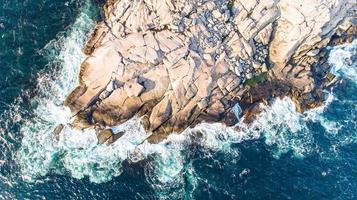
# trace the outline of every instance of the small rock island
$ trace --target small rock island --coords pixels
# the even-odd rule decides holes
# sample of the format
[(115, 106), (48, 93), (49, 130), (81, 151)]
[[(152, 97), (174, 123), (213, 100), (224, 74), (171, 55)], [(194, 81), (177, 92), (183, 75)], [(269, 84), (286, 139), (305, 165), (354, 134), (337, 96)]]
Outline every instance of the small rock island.
[(96, 27), (84, 50), (87, 57), (80, 67), (79, 84), (66, 100), (64, 105), (69, 107), (74, 116), (71, 126), (78, 129), (93, 128), (97, 130), (101, 143), (115, 138), (108, 128), (119, 125), (136, 116), (148, 134), (147, 140), (152, 143), (160, 142), (172, 133), (179, 133), (202, 122), (220, 122), (230, 126), (237, 124), (241, 116), (247, 124), (259, 113), (259, 103), (269, 104), (274, 98), (288, 96), (294, 101), (299, 112), (319, 106), (324, 102), (323, 91), (333, 85), (337, 78), (329, 72), (331, 67), (327, 62), (328, 46), (351, 42), (357, 35), (356, 0), (208, 0), (108, 0), (103, 8), (104, 18)]

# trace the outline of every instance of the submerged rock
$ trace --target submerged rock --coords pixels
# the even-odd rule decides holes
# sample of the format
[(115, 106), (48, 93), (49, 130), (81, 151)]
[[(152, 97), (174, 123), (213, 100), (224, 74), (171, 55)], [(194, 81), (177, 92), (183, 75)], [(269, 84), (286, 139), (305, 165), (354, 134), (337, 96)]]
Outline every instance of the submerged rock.
[(59, 124), (54, 130), (53, 133), (55, 137), (55, 138), (58, 142), (60, 138), (60, 135), (63, 129), (64, 129), (64, 125), (63, 124)]
[(118, 132), (120, 133), (116, 133), (111, 136), (108, 140), (108, 142), (107, 140), (108, 145), (112, 144), (122, 137), (125, 133), (126, 132)]
[[(161, 141), (173, 132), (179, 133), (188, 127), (204, 121), (209, 122), (221, 122), (231, 126), (238, 120), (232, 109), (237, 104), (241, 105), (243, 113), (250, 122), (259, 111), (256, 107), (262, 101), (266, 102), (275, 97), (284, 96), (292, 97), (300, 111), (320, 105), (323, 98), (321, 91), (328, 83), (326, 77), (329, 67), (321, 68), (326, 52), (324, 48), (328, 45), (351, 41), (351, 37), (356, 37), (356, 11), (356, 4), (354, 0), (339, 1), (335, 0), (304, 0), (300, 1), (280, 0), (240, 0), (230, 1), (222, 0), (206, 1), (202, 0), (180, 1), (144, 0), (140, 1), (118, 0), (111, 0), (104, 6), (105, 18), (103, 22), (99, 22), (84, 51), (89, 57), (82, 63), (79, 77), (80, 85), (68, 96), (66, 103), (76, 116), (73, 126), (80, 128), (101, 124), (105, 127), (121, 124), (136, 115), (142, 119), (143, 126), (152, 135), (147, 139), (151, 142)], [(109, 130), (105, 130), (98, 135), (99, 143), (104, 143), (115, 135)]]
[(107, 129), (97, 134), (98, 142), (99, 144), (103, 144), (109, 140), (113, 135), (114, 134), (111, 129)]
[(114, 133), (111, 129), (106, 129), (102, 131), (98, 133), (97, 132), (98, 143), (101, 144), (107, 143), (109, 145), (113, 143), (119, 139), (123, 136), (125, 132)]

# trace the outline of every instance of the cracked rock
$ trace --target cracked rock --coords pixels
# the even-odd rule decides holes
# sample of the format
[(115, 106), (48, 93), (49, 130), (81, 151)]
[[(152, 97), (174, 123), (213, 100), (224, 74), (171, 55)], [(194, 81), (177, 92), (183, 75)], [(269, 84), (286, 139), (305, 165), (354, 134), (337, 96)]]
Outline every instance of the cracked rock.
[[(188, 127), (203, 122), (221, 122), (230, 125), (237, 120), (232, 110), (235, 105), (241, 105), (242, 113), (252, 118), (248, 110), (260, 110), (252, 108), (262, 101), (277, 96), (292, 96), (302, 110), (318, 105), (317, 101), (321, 99), (318, 91), (324, 88), (326, 73), (318, 73), (315, 66), (323, 61), (324, 49), (327, 45), (341, 43), (356, 35), (356, 29), (352, 19), (356, 18), (356, 4), (354, 0), (303, 0), (299, 1), (283, 0), (237, 0), (233, 1), (219, 0), (208, 1), (204, 0), (179, 1), (147, 0), (136, 1), (126, 0), (110, 0), (104, 7), (105, 19), (98, 24), (84, 50), (88, 56), (80, 67), (79, 80), (80, 84), (68, 97), (65, 103), (76, 116), (71, 125), (78, 128), (94, 127), (99, 124), (108, 127), (121, 124), (135, 116), (141, 117), (145, 129), (150, 133), (149, 142), (159, 142), (173, 132), (179, 133)], [(110, 135), (108, 131), (100, 135), (100, 142), (107, 140)], [(306, 95), (315, 92), (317, 95)]]

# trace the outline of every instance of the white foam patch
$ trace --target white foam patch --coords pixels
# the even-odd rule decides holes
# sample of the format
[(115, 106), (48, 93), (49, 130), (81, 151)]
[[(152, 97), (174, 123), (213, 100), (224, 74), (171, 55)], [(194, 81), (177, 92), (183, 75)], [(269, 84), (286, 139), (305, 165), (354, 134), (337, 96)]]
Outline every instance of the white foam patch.
[(349, 44), (345, 44), (334, 47), (331, 51), (329, 55), (329, 59), (328, 60), (332, 67), (331, 71), (334, 75), (343, 77), (351, 80), (356, 83), (357, 83), (357, 62), (353, 61), (354, 57), (356, 57), (357, 53), (357, 40), (354, 40), (353, 42)]
[(141, 129), (140, 125), (136, 119), (134, 119), (122, 125), (121, 128), (125, 129), (128, 134), (125, 135), (112, 145), (98, 145), (97, 137), (93, 130), (77, 131), (68, 128), (64, 130), (57, 147), (61, 151), (66, 153), (62, 159), (64, 168), (75, 178), (84, 178), (85, 176), (89, 176), (90, 180), (94, 182), (103, 182), (111, 180), (115, 176), (122, 174), (122, 162), (130, 157), (130, 155), (137, 156), (136, 158), (131, 158), (136, 161), (144, 158), (136, 154), (138, 146), (146, 137), (145, 131)]
[(277, 98), (271, 106), (263, 106), (263, 112), (259, 116), (252, 124), (249, 128), (249, 131), (256, 132), (263, 134), (265, 139), (265, 143), (270, 146), (275, 147), (274, 156), (279, 157), (282, 153), (286, 153), (290, 151), (297, 157), (304, 157), (307, 153), (311, 152), (312, 148), (313, 138), (309, 132), (306, 123), (303, 119), (303, 115), (297, 112), (295, 105), (290, 98), (286, 97), (282, 99)]

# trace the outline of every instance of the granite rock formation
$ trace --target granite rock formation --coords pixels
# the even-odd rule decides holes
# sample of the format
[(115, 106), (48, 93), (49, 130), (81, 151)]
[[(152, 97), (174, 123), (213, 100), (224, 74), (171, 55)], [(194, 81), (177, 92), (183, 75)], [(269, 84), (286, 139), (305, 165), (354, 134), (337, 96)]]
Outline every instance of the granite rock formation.
[(285, 0), (163, 0), (108, 0), (104, 7), (105, 19), (98, 24), (84, 50), (88, 56), (81, 66), (79, 77), (79, 85), (68, 97), (64, 105), (69, 106), (74, 115), (72, 126), (76, 128), (94, 127), (100, 132), (111, 126), (118, 125), (136, 116), (141, 120), (143, 126), (148, 133), (148, 142), (159, 142), (173, 132), (178, 133), (189, 127), (201, 122), (221, 122), (231, 126), (238, 122), (240, 107), (247, 122), (251, 121), (259, 110), (257, 106), (260, 102), (268, 103), (272, 98), (280, 96), (289, 96), (296, 102), (299, 112), (320, 105), (323, 99), (322, 91), (333, 79), (325, 60), (326, 46), (351, 41), (356, 35), (356, 0), (301, 0), (297, 1)]

